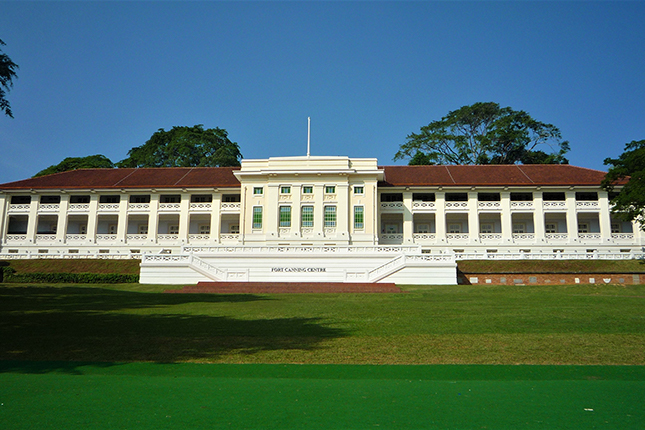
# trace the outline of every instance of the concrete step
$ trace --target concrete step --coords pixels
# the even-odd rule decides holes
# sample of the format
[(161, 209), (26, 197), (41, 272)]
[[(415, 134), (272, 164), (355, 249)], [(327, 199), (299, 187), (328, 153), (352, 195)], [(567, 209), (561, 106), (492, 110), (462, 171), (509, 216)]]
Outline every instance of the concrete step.
[(180, 289), (170, 290), (164, 291), (167, 293), (205, 293), (228, 294), (262, 294), (285, 293), (402, 293), (401, 289), (393, 283), (363, 283), (299, 282), (200, 282), (196, 285), (186, 286)]

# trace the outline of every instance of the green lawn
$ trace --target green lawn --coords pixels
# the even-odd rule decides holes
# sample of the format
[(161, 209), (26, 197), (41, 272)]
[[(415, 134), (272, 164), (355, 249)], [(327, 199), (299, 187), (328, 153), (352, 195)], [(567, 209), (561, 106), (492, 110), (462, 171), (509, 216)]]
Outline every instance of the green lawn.
[(167, 287), (148, 285), (36, 285), (0, 284), (0, 429), (18, 430), (27, 429), (156, 429), (502, 429), (642, 429), (645, 422), (645, 286), (580, 285), (570, 286), (471, 286), (409, 287), (404, 294), (294, 294), (252, 295), (160, 294)]
[(0, 287), (0, 354), (1, 360), (32, 360), (112, 362), (148, 361), (153, 362), (357, 364), (612, 364), (645, 365), (645, 286), (584, 285), (566, 286), (459, 286), (411, 287), (403, 294), (331, 294), (217, 295), (157, 294), (167, 287), (135, 285), (30, 285), (8, 284)]

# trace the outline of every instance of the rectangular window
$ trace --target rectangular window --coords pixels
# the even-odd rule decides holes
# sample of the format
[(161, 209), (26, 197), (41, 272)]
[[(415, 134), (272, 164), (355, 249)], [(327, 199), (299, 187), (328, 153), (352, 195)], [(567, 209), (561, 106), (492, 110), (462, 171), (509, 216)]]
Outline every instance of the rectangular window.
[(102, 203), (119, 203), (120, 201), (120, 196), (118, 195), (102, 195), (101, 197), (100, 195), (99, 202)]
[(461, 233), (462, 226), (460, 225), (462, 224), (449, 224), (448, 229), (448, 233)]
[(59, 204), (61, 199), (60, 196), (41, 196), (40, 201), (40, 203), (49, 204)]
[(336, 206), (325, 206), (324, 209), (324, 226), (328, 228), (331, 228), (336, 227)]
[(302, 214), (301, 219), (303, 228), (310, 228), (314, 226), (314, 221), (313, 206), (303, 206), (302, 209)]
[(79, 234), (83, 235), (87, 234), (87, 225), (85, 224), (80, 224), (79, 227)]
[(194, 203), (199, 203), (212, 202), (212, 195), (191, 195), (191, 202)]
[(417, 224), (416, 227), (416, 233), (421, 233), (426, 234), (430, 232), (428, 224)]
[(489, 223), (485, 223), (487, 224), (480, 224), (480, 233), (488, 234), (493, 233), (493, 225)]
[(234, 234), (239, 234), (240, 230), (239, 229), (239, 225), (237, 224), (231, 224), (229, 227), (229, 233)]
[(261, 207), (255, 206), (257, 207), (253, 207), (253, 217), (252, 222), (253, 220), (252, 228), (255, 229), (261, 229), (262, 227), (262, 212), (263, 208)]
[(147, 235), (148, 233), (148, 225), (146, 224), (142, 224), (138, 226), (138, 234), (143, 235)]
[(302, 189), (302, 193), (305, 194), (313, 194), (313, 186), (303, 186)]
[(589, 224), (587, 223), (579, 223), (578, 228), (578, 233), (589, 233)]
[(130, 197), (130, 203), (150, 203), (150, 195), (133, 195), (131, 196)]
[(90, 201), (90, 196), (70, 196), (70, 203), (75, 204), (80, 204), (89, 203)]
[(168, 228), (168, 234), (173, 235), (178, 235), (179, 233), (179, 226), (177, 225), (169, 225)]
[(241, 196), (238, 194), (224, 194), (222, 197), (222, 201), (225, 202), (229, 203), (234, 202), (240, 202), (241, 200)]
[(12, 196), (11, 199), (11, 204), (27, 204), (31, 203), (31, 196)]
[(523, 223), (514, 223), (512, 227), (513, 229), (513, 233), (526, 233), (526, 225)]
[(620, 224), (616, 223), (611, 223), (611, 233), (620, 233)]
[(117, 234), (117, 225), (115, 224), (109, 224), (108, 227), (108, 234), (114, 235)]
[(181, 195), (162, 195), (160, 198), (160, 203), (180, 203), (181, 199)]
[(336, 193), (336, 189), (335, 186), (325, 186), (325, 193), (328, 194), (334, 194)]
[(279, 226), (282, 227), (291, 227), (291, 206), (280, 206), (279, 211)]
[(280, 189), (280, 193), (283, 194), (290, 194), (291, 192), (291, 187), (289, 186), (282, 186)]
[(205, 235), (210, 234), (210, 225), (205, 224), (203, 225), (199, 225), (199, 234)]
[(362, 186), (354, 186), (354, 194), (364, 194), (364, 187)]
[(253, 194), (256, 195), (263, 195), (263, 187), (254, 187), (253, 190)]
[(548, 233), (557, 233), (558, 231), (557, 224), (555, 223), (546, 223), (545, 226), (545, 232)]
[(363, 229), (364, 227), (364, 207), (362, 206), (355, 206), (354, 209), (354, 228), (357, 229)]

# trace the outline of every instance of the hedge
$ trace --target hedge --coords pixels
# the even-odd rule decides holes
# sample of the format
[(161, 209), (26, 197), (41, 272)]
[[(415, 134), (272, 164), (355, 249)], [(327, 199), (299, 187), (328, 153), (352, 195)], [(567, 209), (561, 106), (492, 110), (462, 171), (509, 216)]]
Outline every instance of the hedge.
[(17, 274), (14, 268), (8, 267), (3, 267), (3, 282), (8, 283), (95, 283), (99, 284), (120, 283), (139, 283), (139, 274), (107, 274), (85, 273), (27, 273)]

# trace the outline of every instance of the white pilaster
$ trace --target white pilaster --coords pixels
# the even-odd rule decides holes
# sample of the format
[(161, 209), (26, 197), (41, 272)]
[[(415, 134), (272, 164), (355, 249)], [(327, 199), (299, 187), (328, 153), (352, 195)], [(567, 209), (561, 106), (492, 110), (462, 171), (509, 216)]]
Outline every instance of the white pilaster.
[(149, 210), (148, 217), (148, 232), (147, 241), (151, 243), (157, 243), (158, 230), (159, 220), (159, 207), (160, 195), (154, 191), (150, 196)]
[[(216, 243), (220, 243), (221, 221), (221, 206), (222, 194), (218, 192), (212, 195), (211, 211), (210, 234), (210, 238), (212, 242)], [(240, 219), (240, 228), (242, 228), (242, 219)], [(243, 212), (240, 212), (240, 217), (243, 218), (242, 215)]]
[(414, 242), (413, 237), (414, 226), (413, 225), (413, 214), (412, 210), (413, 202), (413, 193), (410, 191), (405, 191), (403, 194), (403, 244), (411, 244)]
[(536, 243), (541, 244), (546, 242), (545, 223), (544, 205), (542, 191), (533, 191), (534, 220), (534, 224)]
[(573, 190), (567, 190), (565, 195), (566, 197), (566, 214), (567, 230), (568, 234), (569, 242), (578, 242), (578, 226), (576, 206), (575, 191)]
[(512, 241), (513, 236), (512, 215), (511, 208), (510, 193), (511, 192), (507, 191), (500, 192), (501, 218), (501, 230), (502, 238), (503, 242), (507, 243)]
[(96, 243), (96, 237), (98, 217), (98, 206), (99, 198), (98, 194), (94, 193), (90, 195), (89, 212), (87, 222), (87, 241), (91, 244)]
[(446, 244), (447, 240), (446, 235), (447, 225), (446, 225), (445, 202), (445, 191), (439, 191), (435, 193), (435, 205), (436, 209), (435, 226), (437, 243)]
[(609, 204), (608, 191), (599, 191), (598, 195), (600, 211), (599, 215), (600, 231), (602, 239), (604, 243), (613, 242), (611, 232), (611, 220)]
[(181, 193), (180, 207), (179, 226), (179, 231), (178, 238), (182, 245), (188, 243), (189, 226), (190, 218), (189, 212), (190, 208), (190, 201), (191, 197), (189, 192), (185, 191)]
[(479, 236), (480, 228), (479, 224), (478, 201), (478, 193), (474, 191), (468, 191), (468, 200), (467, 204), (468, 210), (468, 229), (470, 241), (472, 243), (479, 243)]
[(66, 243), (66, 234), (67, 230), (68, 218), (69, 194), (63, 193), (65, 194), (61, 194), (60, 199), (59, 209), (57, 222), (56, 241), (58, 243)]

